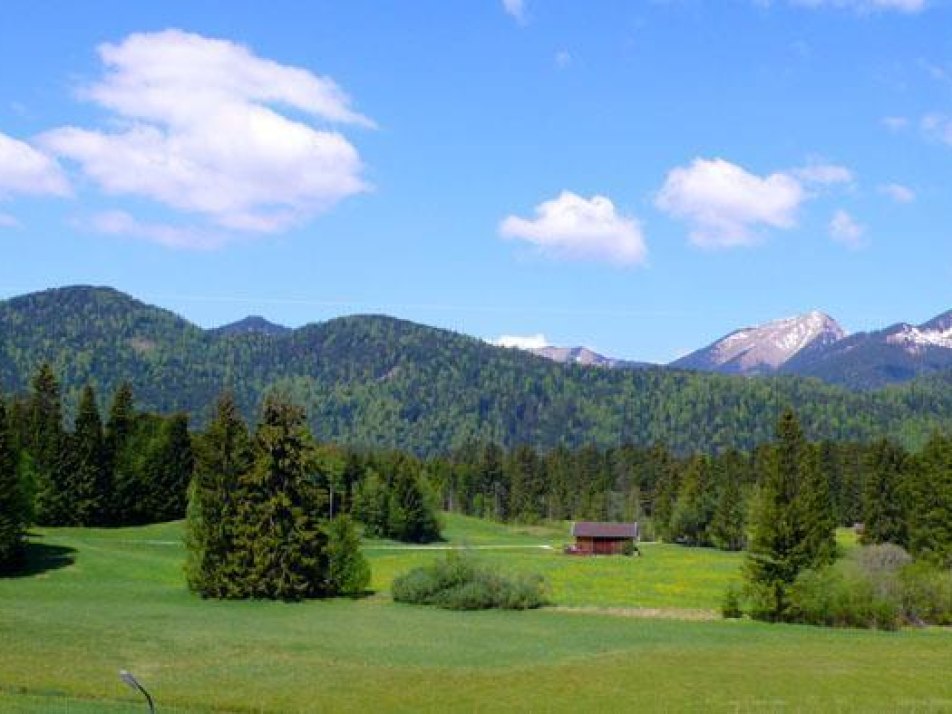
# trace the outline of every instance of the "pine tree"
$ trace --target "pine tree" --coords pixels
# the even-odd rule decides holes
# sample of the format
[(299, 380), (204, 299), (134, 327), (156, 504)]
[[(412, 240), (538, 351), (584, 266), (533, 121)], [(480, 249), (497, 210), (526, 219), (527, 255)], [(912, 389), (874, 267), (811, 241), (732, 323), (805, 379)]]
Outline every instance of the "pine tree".
[(261, 418), (254, 436), (254, 465), (240, 479), (234, 525), (233, 575), (227, 597), (297, 600), (326, 594), (326, 537), (321, 529), (319, 516), (326, 507), (326, 494), (322, 494), (310, 478), (314, 446), (311, 435), (307, 428), (304, 410), (279, 396), (272, 394), (265, 398)]
[(67, 482), (67, 499), (70, 504), (70, 522), (76, 525), (88, 526), (102, 524), (109, 495), (109, 486), (106, 468), (102, 421), (99, 413), (93, 388), (87, 384), (81, 395), (73, 434), (69, 441), (71, 470)]
[(236, 512), (235, 499), (241, 476), (250, 469), (252, 461), (250, 435), (232, 394), (226, 391), (217, 401), (215, 416), (205, 431), (196, 439), (195, 468), (190, 486), (186, 528), (187, 561), (186, 570), (189, 587), (206, 597), (226, 597), (230, 589), (229, 580), (235, 574), (231, 564), (234, 536), (232, 531)]
[(747, 506), (740, 483), (740, 475), (732, 470), (728, 469), (721, 469), (719, 477), (719, 485), (716, 504), (710, 526), (710, 538), (713, 545), (719, 549), (733, 551), (740, 550), (744, 547), (746, 540), (746, 522)]
[(913, 477), (910, 516), (910, 550), (917, 556), (946, 567), (952, 567), (952, 439), (935, 432), (926, 444), (919, 458), (919, 463)]
[[(812, 521), (813, 504), (808, 489), (817, 485), (818, 479), (813, 472), (818, 470), (811, 463), (813, 458), (796, 417), (792, 410), (785, 410), (778, 421), (776, 442), (771, 455), (766, 461), (766, 470), (754, 510), (748, 556), (745, 568), (749, 589), (755, 604), (754, 616), (772, 620), (784, 619), (788, 612), (788, 591), (799, 573), (806, 568), (821, 564), (829, 557), (829, 546), (832, 541), (832, 526), (828, 531), (826, 517), (822, 514)], [(827, 490), (825, 498), (829, 501)]]
[(394, 476), (388, 503), (389, 507), (387, 536), (404, 542), (423, 543), (439, 540), (439, 524), (432, 501), (429, 497), (425, 485), (413, 469), (404, 467), (398, 469)]
[(903, 485), (906, 474), (907, 455), (902, 447), (886, 439), (881, 439), (872, 446), (866, 460), (866, 478), (863, 491), (863, 530), (861, 540), (865, 545), (891, 543), (908, 548), (907, 510), (906, 495)]
[(121, 525), (130, 523), (136, 520), (134, 515), (138, 509), (138, 496), (139, 482), (132, 465), (133, 457), (128, 448), (136, 427), (137, 418), (132, 387), (129, 382), (123, 382), (114, 393), (106, 425), (104, 438), (105, 466), (112, 496), (106, 510), (105, 520), (112, 525)]
[(17, 467), (17, 460), (5, 404), (0, 397), (0, 572), (7, 572), (16, 568), (19, 564), (22, 556), (27, 516), (27, 506), (23, 489)]
[(800, 548), (802, 552), (803, 562), (810, 568), (818, 568), (832, 563), (836, 556), (835, 525), (836, 525), (833, 502), (827, 476), (820, 468), (820, 450), (807, 444), (802, 455), (799, 490), (795, 506), (799, 511), (804, 533)]
[(689, 460), (683, 471), (677, 497), (667, 531), (674, 540), (693, 546), (708, 545), (707, 529), (713, 514), (714, 504), (712, 500), (713, 488), (711, 481), (711, 467), (709, 459), (703, 456), (695, 456)]
[(372, 467), (365, 470), (365, 475), (358, 487), (355, 497), (353, 514), (355, 518), (364, 524), (366, 535), (370, 537), (386, 537), (389, 509), (389, 494), (385, 484), (376, 471)]
[(194, 469), (194, 458), (188, 426), (188, 417), (184, 414), (175, 414), (163, 420), (158, 441), (146, 469), (149, 479), (142, 484), (146, 500), (152, 507), (144, 514), (147, 522), (160, 522), (180, 519), (186, 515), (188, 486), (191, 480)]
[(344, 595), (354, 595), (363, 593), (369, 587), (371, 576), (370, 566), (360, 550), (360, 538), (351, 520), (345, 513), (329, 521), (325, 528), (326, 537), (327, 573), (326, 580), (327, 594)]
[(43, 363), (33, 379), (29, 405), (27, 445), (32, 461), (36, 497), (35, 516), (40, 525), (63, 525), (70, 523), (71, 517), (67, 494), (66, 478), (69, 470), (64, 462), (65, 455), (62, 405), (59, 384), (49, 363)]

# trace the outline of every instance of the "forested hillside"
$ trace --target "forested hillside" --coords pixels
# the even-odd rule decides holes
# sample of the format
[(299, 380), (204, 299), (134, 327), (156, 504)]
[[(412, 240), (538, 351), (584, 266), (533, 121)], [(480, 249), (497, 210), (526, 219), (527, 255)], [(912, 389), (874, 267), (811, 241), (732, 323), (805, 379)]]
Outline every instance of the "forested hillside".
[(165, 310), (146, 305), (110, 288), (74, 287), (36, 293), (0, 303), (0, 388), (7, 393), (23, 392), (41, 362), (48, 361), (64, 385), (68, 410), (74, 408), (83, 384), (91, 382), (99, 395), (111, 394), (124, 379), (135, 384), (138, 403), (147, 411), (189, 411), (198, 427), (207, 420), (209, 407), (223, 388), (231, 388), (245, 417), (252, 420), (264, 391), (277, 385), (305, 404), (317, 439), (363, 446), (399, 448), (421, 454), (443, 453), (473, 441), (495, 442), (508, 447), (524, 442), (537, 447), (665, 443), (678, 452), (748, 449), (769, 439), (777, 416), (785, 405), (796, 409), (810, 439), (867, 440), (884, 434), (919, 444), (935, 426), (952, 424), (952, 377), (944, 373), (903, 387), (857, 394), (813, 380), (791, 377), (750, 379), (658, 368), (630, 371), (557, 364), (520, 351), (498, 348), (471, 337), (382, 316), (345, 317), (279, 334), (204, 330)]

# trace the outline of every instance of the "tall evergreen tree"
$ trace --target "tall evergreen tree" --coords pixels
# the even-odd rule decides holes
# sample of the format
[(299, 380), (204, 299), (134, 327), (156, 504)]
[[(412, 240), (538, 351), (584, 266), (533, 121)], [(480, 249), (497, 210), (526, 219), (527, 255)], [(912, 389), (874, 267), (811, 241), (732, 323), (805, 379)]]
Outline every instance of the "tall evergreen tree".
[(318, 516), (326, 509), (326, 494), (321, 493), (311, 478), (314, 444), (306, 423), (305, 411), (283, 397), (273, 394), (266, 397), (254, 438), (255, 457), (253, 467), (240, 478), (234, 529), (234, 575), (228, 597), (298, 600), (327, 594), (325, 538)]
[(102, 423), (96, 401), (95, 393), (91, 385), (86, 385), (80, 398), (73, 435), (68, 441), (70, 452), (70, 472), (67, 479), (67, 499), (70, 504), (70, 520), (73, 524), (86, 526), (102, 524), (109, 496), (110, 487), (106, 465)]
[(326, 549), (327, 557), (327, 572), (326, 581), (328, 594), (343, 595), (355, 595), (364, 592), (370, 584), (371, 572), (369, 564), (361, 552), (359, 536), (349, 516), (342, 514), (329, 521), (325, 528), (327, 539)]
[(801, 464), (800, 482), (795, 507), (799, 512), (803, 530), (803, 538), (800, 548), (806, 567), (815, 568), (830, 564), (835, 560), (836, 552), (835, 529), (836, 523), (833, 502), (827, 475), (821, 469), (820, 450), (812, 445), (807, 444), (804, 449)]
[(133, 522), (135, 513), (138, 509), (139, 479), (135, 476), (134, 454), (130, 453), (129, 446), (134, 435), (137, 420), (132, 385), (127, 381), (120, 384), (113, 396), (105, 428), (104, 443), (104, 458), (112, 496), (105, 515), (107, 522), (117, 525)]
[(27, 506), (20, 476), (18, 472), (16, 455), (4, 400), (0, 397), (0, 572), (7, 572), (16, 568), (19, 564), (22, 555), (27, 514)]
[(772, 620), (783, 619), (788, 613), (790, 587), (800, 572), (806, 568), (821, 564), (829, 555), (829, 545), (832, 539), (832, 528), (825, 530), (828, 524), (824, 515), (812, 521), (811, 499), (807, 489), (819, 482), (812, 471), (817, 470), (811, 463), (813, 459), (795, 414), (790, 410), (785, 410), (778, 421), (776, 442), (771, 457), (766, 461), (767, 472), (763, 478), (754, 513), (745, 572), (755, 605), (755, 616)]
[(147, 501), (153, 505), (146, 513), (147, 521), (158, 522), (180, 519), (186, 515), (188, 486), (191, 480), (194, 469), (194, 458), (188, 426), (188, 417), (184, 414), (175, 414), (164, 419), (159, 437), (146, 468), (147, 479), (142, 485)]
[(187, 580), (190, 588), (206, 597), (227, 597), (230, 590), (230, 579), (235, 576), (231, 561), (234, 544), (233, 528), (237, 505), (235, 501), (241, 476), (250, 469), (252, 462), (250, 435), (231, 392), (225, 392), (217, 400), (215, 416), (204, 432), (196, 440), (194, 475), (190, 484), (186, 529), (187, 560), (186, 565)]
[(61, 525), (69, 523), (71, 519), (67, 494), (66, 478), (68, 473), (64, 459), (65, 453), (64, 444), (63, 413), (59, 383), (50, 364), (44, 362), (38, 370), (33, 380), (29, 404), (29, 426), (27, 434), (27, 448), (31, 457), (36, 498), (35, 515), (37, 522), (43, 525)]
[(903, 486), (907, 469), (907, 455), (902, 447), (884, 438), (873, 444), (866, 458), (866, 477), (863, 492), (863, 530), (861, 540), (864, 544), (892, 543), (908, 548), (908, 533), (907, 494)]
[(926, 444), (918, 460), (918, 467), (915, 471), (912, 486), (910, 529), (910, 549), (916, 555), (946, 567), (952, 567), (952, 439), (935, 432)]
[(715, 506), (709, 530), (711, 543), (717, 548), (732, 551), (741, 550), (746, 542), (746, 525), (747, 505), (741, 485), (741, 475), (735, 465), (736, 460), (739, 460), (739, 454), (719, 461), (716, 468), (718, 486)]

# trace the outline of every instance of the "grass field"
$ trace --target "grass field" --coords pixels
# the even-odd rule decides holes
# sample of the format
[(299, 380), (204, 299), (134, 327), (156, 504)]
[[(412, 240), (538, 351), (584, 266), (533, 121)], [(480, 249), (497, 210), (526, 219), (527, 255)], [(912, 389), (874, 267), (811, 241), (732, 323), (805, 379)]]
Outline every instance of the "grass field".
[[(550, 609), (524, 613), (456, 613), (392, 604), (385, 591), (393, 574), (441, 555), (444, 551), (407, 549), (383, 542), (368, 543), (378, 594), (365, 599), (289, 604), (264, 602), (210, 603), (191, 596), (183, 587), (179, 523), (134, 529), (45, 531), (35, 540), (33, 572), (28, 576), (0, 581), (0, 712), (136, 712), (145, 709), (115, 675), (120, 668), (131, 669), (150, 689), (163, 712), (432, 711), (952, 711), (952, 633), (936, 629), (890, 633), (830, 630), (740, 622), (652, 619)], [(665, 608), (672, 612), (716, 608), (724, 586), (737, 576), (738, 557), (672, 546), (645, 545), (643, 558), (574, 558), (531, 545), (560, 545), (566, 538), (560, 530), (507, 528), (468, 519), (449, 518), (446, 531), (449, 545), (510, 546), (476, 551), (479, 557), (508, 569), (542, 571), (552, 582), (552, 598), (559, 604), (582, 608)]]

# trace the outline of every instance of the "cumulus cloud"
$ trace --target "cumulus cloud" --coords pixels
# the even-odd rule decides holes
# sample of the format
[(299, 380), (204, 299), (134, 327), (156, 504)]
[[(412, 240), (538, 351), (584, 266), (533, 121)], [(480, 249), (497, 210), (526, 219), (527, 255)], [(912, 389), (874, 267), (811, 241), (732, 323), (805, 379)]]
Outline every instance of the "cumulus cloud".
[(70, 186), (57, 162), (26, 143), (0, 133), (0, 199), (16, 194), (25, 195), (44, 195), (65, 196), (70, 194)]
[(503, 347), (525, 349), (541, 349), (550, 345), (544, 334), (538, 333), (539, 334), (525, 336), (509, 335), (503, 335), (490, 342), (497, 346)]
[(836, 241), (845, 245), (850, 248), (856, 249), (864, 246), (864, 240), (865, 228), (857, 222), (849, 213), (842, 209), (836, 211), (830, 222), (829, 226), (830, 236)]
[(618, 214), (612, 202), (607, 197), (595, 195), (590, 200), (565, 190), (557, 198), (539, 204), (535, 209), (535, 218), (529, 219), (510, 215), (501, 222), (499, 230), (503, 237), (529, 241), (544, 253), (557, 257), (606, 261), (624, 265), (644, 264), (647, 256), (647, 249), (638, 219)]
[(907, 14), (916, 14), (926, 9), (927, 5), (926, 0), (791, 0), (792, 4), (811, 8), (828, 7), (850, 9), (864, 14), (877, 12), (894, 11)]
[(690, 239), (695, 245), (706, 248), (724, 248), (753, 245), (760, 241), (760, 228), (788, 229), (796, 224), (796, 211), (808, 196), (801, 183), (794, 176), (783, 173), (774, 173), (762, 178), (727, 160), (697, 158), (688, 166), (676, 168), (670, 171), (655, 201), (657, 207), (672, 216), (686, 221), (691, 226)]
[(892, 183), (879, 186), (879, 191), (890, 198), (897, 203), (906, 204), (914, 202), (916, 198), (915, 192), (908, 187), (897, 183)]
[[(50, 131), (41, 138), (42, 145), (55, 155), (77, 162), (86, 176), (108, 194), (144, 197), (179, 211), (200, 216), (214, 226), (240, 232), (263, 233), (280, 231), (369, 188), (361, 176), (363, 167), (356, 148), (330, 124), (372, 127), (372, 121), (354, 110), (347, 95), (330, 79), (301, 68), (286, 66), (257, 56), (242, 45), (175, 30), (130, 35), (118, 44), (103, 44), (97, 49), (105, 69), (101, 79), (81, 91), (81, 96), (112, 112), (107, 129), (99, 130), (69, 126)], [(308, 119), (286, 117), (279, 109), (291, 109)], [(177, 243), (154, 235), (167, 246)], [(136, 231), (143, 238), (154, 231)]]
[(527, 10), (525, 0), (502, 0), (503, 9), (508, 14), (514, 18), (520, 23), (525, 23), (527, 19)]

